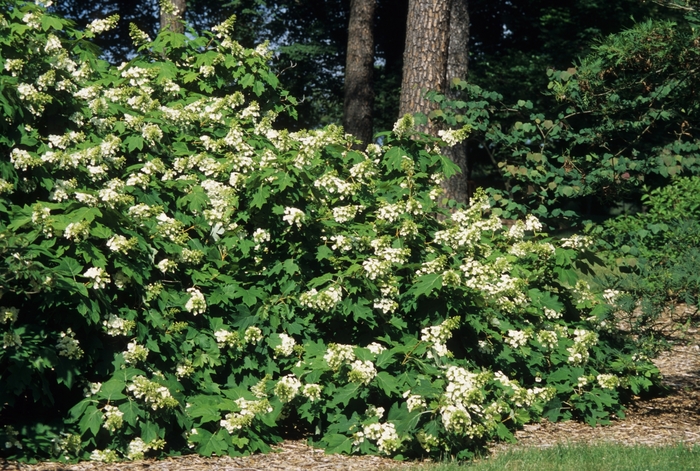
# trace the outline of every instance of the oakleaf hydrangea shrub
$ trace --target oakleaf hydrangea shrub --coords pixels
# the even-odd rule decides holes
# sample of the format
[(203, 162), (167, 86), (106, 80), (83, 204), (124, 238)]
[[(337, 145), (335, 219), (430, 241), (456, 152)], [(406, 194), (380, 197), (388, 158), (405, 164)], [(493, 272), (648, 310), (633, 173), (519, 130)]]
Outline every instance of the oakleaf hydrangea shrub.
[(480, 192), (468, 207), (444, 210), (439, 182), (456, 168), (439, 151), (451, 141), (419, 135), (409, 115), (364, 151), (352, 150), (353, 140), (338, 127), (292, 132), (274, 127), (276, 115), (293, 112), (293, 102), (266, 67), (271, 55), (265, 45), (248, 50), (229, 38), (233, 19), (202, 35), (165, 33), (152, 40), (132, 26), (139, 54), (116, 68), (97, 59), (88, 39), (117, 19), (79, 31), (33, 4), (4, 2), (0, 19), (2, 135), (0, 222), (0, 327), (4, 341), (0, 356), (0, 421), (4, 456), (112, 461), (170, 454), (235, 455), (269, 450), (287, 429), (307, 430), (309, 439), (332, 452), (467, 458), (489, 439), (510, 439), (513, 428), (544, 415), (553, 420), (577, 417), (596, 423), (622, 413), (624, 397), (650, 387), (657, 371), (647, 359), (635, 355), (635, 344), (607, 322), (611, 306), (576, 275), (585, 264), (586, 239), (551, 242), (532, 215), (505, 228)]

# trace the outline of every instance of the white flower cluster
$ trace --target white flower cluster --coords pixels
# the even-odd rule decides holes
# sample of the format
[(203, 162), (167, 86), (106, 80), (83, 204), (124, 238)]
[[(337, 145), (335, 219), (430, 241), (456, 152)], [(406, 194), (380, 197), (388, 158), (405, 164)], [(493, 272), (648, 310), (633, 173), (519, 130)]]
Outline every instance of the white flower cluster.
[(75, 242), (79, 242), (88, 238), (90, 234), (90, 223), (86, 220), (82, 221), (68, 224), (64, 231), (64, 237)]
[(359, 383), (366, 385), (368, 385), (377, 374), (376, 368), (372, 362), (368, 360), (363, 361), (361, 360), (356, 360), (351, 363), (349, 372), (348, 373), (348, 378), (350, 382)]
[(154, 411), (163, 408), (167, 408), (171, 409), (179, 405), (178, 401), (172, 396), (168, 388), (148, 379), (143, 376), (139, 375), (132, 378), (132, 383), (127, 386), (127, 391), (131, 392), (136, 399), (143, 399), (146, 404), (149, 404)]
[(111, 336), (115, 336), (128, 335), (131, 330), (135, 327), (135, 321), (123, 319), (113, 314), (110, 314), (109, 318), (103, 322), (104, 327), (107, 334)]
[(462, 129), (455, 129), (439, 130), (438, 135), (447, 145), (451, 147), (465, 140), (468, 136), (471, 131), (471, 127), (469, 125), (465, 125)]
[(122, 353), (124, 359), (127, 364), (134, 364), (140, 362), (138, 361), (145, 362), (149, 353), (149, 349), (143, 346), (138, 344), (134, 341), (135, 342), (129, 342), (127, 346), (127, 350)]
[(354, 242), (354, 238), (349, 237), (341, 234), (330, 236), (330, 240), (333, 242), (331, 246), (331, 250), (339, 250), (342, 252), (348, 252), (352, 250), (355, 245)]
[(157, 233), (162, 237), (166, 238), (179, 245), (184, 244), (188, 238), (187, 234), (184, 230), (183, 223), (175, 219), (168, 216), (164, 213), (160, 213), (156, 218), (157, 222)]
[(258, 400), (247, 400), (243, 397), (234, 400), (240, 411), (229, 413), (220, 421), (220, 426), (226, 429), (230, 435), (246, 427), (250, 426), (256, 414), (263, 414), (271, 412), (273, 409), (266, 399)]
[(312, 402), (320, 399), (322, 390), (323, 389), (321, 385), (315, 383), (305, 384), (302, 390), (302, 395), (308, 399)]
[(214, 332), (217, 344), (220, 348), (225, 347), (235, 348), (240, 349), (242, 345), (239, 334), (236, 330), (232, 332), (224, 329), (221, 329)]
[(83, 356), (84, 352), (80, 347), (79, 342), (75, 337), (75, 333), (68, 327), (67, 331), (60, 333), (60, 338), (56, 346), (58, 355), (66, 357), (70, 359), (78, 359)]
[(376, 257), (370, 257), (363, 261), (362, 265), (367, 275), (370, 280), (375, 280), (386, 276), (390, 273), (391, 269), (391, 264), (389, 261), (380, 259)]
[(406, 400), (407, 407), (409, 412), (416, 410), (421, 410), (426, 408), (427, 406), (425, 399), (421, 395), (411, 394), (411, 390), (407, 390), (403, 395)]
[(568, 362), (574, 365), (580, 365), (586, 363), (590, 357), (589, 348), (595, 345), (598, 340), (597, 333), (583, 329), (576, 329), (574, 332), (574, 337), (573, 339), (574, 343), (572, 347), (567, 348), (567, 352), (569, 353)]
[(443, 271), (445, 267), (448, 259), (444, 256), (440, 256), (436, 258), (422, 263), (420, 268), (416, 271), (416, 276), (420, 276), (428, 274), (433, 274), (438, 273)]
[(395, 312), (399, 305), (396, 301), (390, 298), (380, 298), (374, 300), (373, 304), (373, 308), (378, 310), (385, 314), (389, 314)]
[(140, 460), (144, 459), (146, 452), (150, 450), (163, 449), (166, 443), (164, 439), (155, 439), (148, 443), (144, 442), (142, 438), (138, 437), (129, 443), (126, 456), (130, 460)]
[(394, 124), (393, 131), (399, 138), (409, 135), (415, 130), (415, 121), (413, 116), (409, 114), (406, 114), (402, 117)]
[(235, 189), (231, 187), (213, 180), (206, 180), (200, 184), (210, 200), (210, 208), (204, 210), (203, 214), (211, 227), (217, 224), (226, 224), (231, 218), (232, 207), (235, 207)]
[(376, 355), (378, 355), (382, 353), (382, 352), (386, 350), (386, 347), (376, 342), (372, 342), (366, 347), (370, 352)]
[(421, 341), (429, 343), (432, 348), (426, 353), (427, 358), (434, 358), (436, 354), (438, 357), (449, 356), (450, 354), (445, 343), (452, 335), (452, 331), (459, 326), (459, 317), (453, 317), (444, 321), (439, 325), (426, 327), (421, 330)]
[(114, 252), (118, 252), (123, 254), (127, 254), (129, 250), (131, 250), (135, 248), (138, 242), (138, 238), (134, 237), (128, 239), (124, 236), (120, 235), (116, 235), (107, 240), (107, 246), (110, 250)]
[(104, 421), (103, 428), (107, 429), (108, 431), (113, 432), (122, 427), (123, 423), (123, 412), (118, 409), (118, 407), (107, 404), (103, 407), (104, 412), (103, 417)]
[(314, 182), (315, 187), (325, 190), (329, 195), (336, 196), (341, 200), (343, 200), (347, 197), (352, 195), (354, 189), (353, 185), (339, 178), (335, 175), (331, 173), (326, 173)]
[(163, 273), (174, 273), (177, 269), (178, 266), (176, 261), (165, 258), (156, 264), (156, 267)]
[(296, 342), (294, 338), (284, 333), (278, 333), (281, 343), (274, 348), (274, 353), (275, 357), (281, 356), (282, 357), (288, 357), (293, 353)]
[(562, 239), (562, 243), (561, 246), (576, 249), (585, 249), (593, 245), (593, 241), (590, 237), (577, 234), (575, 234), (570, 237)]
[(525, 346), (527, 342), (532, 336), (532, 332), (527, 330), (508, 330), (507, 334), (504, 339), (507, 344), (514, 348), (519, 348)]
[(180, 260), (185, 263), (196, 265), (201, 262), (205, 255), (202, 251), (197, 249), (193, 249), (183, 248), (180, 254)]
[(203, 294), (196, 288), (192, 287), (187, 289), (187, 291), (190, 295), (190, 297), (186, 303), (185, 308), (188, 312), (192, 312), (194, 315), (203, 314), (206, 310), (207, 306), (205, 298)]
[(110, 449), (98, 450), (96, 449), (91, 452), (90, 456), (90, 460), (99, 462), (110, 463), (114, 462), (119, 461), (119, 457), (116, 451)]
[(301, 387), (301, 383), (298, 378), (292, 374), (280, 378), (274, 389), (275, 395), (279, 398), (282, 403), (288, 403), (297, 395)]
[(21, 346), (22, 342), (21, 338), (17, 332), (5, 332), (3, 335), (3, 349), (6, 349), (10, 347), (17, 346)]
[[(349, 170), (351, 177), (359, 183), (366, 184), (374, 178), (378, 173), (377, 165), (379, 164), (379, 160), (366, 159), (354, 165)], [(376, 152), (373, 147), (369, 147), (375, 144), (370, 144), (368, 147), (368, 153), (374, 153), (378, 154), (381, 153), (381, 149), (377, 147)]]
[(366, 439), (375, 441), (380, 452), (387, 455), (394, 453), (401, 446), (401, 441), (396, 431), (394, 424), (390, 423), (372, 423), (363, 426), (363, 430), (355, 433), (353, 445), (357, 446), (362, 443)]
[(10, 324), (14, 323), (17, 319), (19, 311), (19, 309), (14, 307), (10, 307), (0, 306), (0, 324), (5, 324), (9, 322)]
[(289, 207), (285, 207), (284, 214), (282, 219), (286, 222), (291, 226), (295, 225), (300, 229), (305, 219), (305, 213), (301, 210), (297, 208)]
[(341, 302), (343, 298), (342, 293), (342, 289), (338, 286), (331, 286), (326, 289), (319, 292), (314, 288), (300, 295), (299, 300), (301, 305), (312, 309), (316, 309), (321, 311), (328, 312), (334, 308), (337, 304)]
[(260, 248), (265, 242), (270, 242), (270, 231), (263, 229), (259, 228), (254, 231), (253, 236), (253, 240), (256, 244), (254, 248), (257, 252)]
[(117, 24), (119, 20), (119, 15), (112, 15), (104, 19), (98, 19), (94, 20), (87, 26), (87, 30), (94, 34), (100, 34), (104, 32), (108, 31), (114, 28)]
[(333, 208), (332, 211), (334, 220), (339, 223), (344, 223), (350, 221), (354, 219), (358, 211), (363, 209), (363, 207), (359, 205), (347, 205)]
[(342, 365), (354, 361), (355, 359), (354, 349), (352, 345), (330, 343), (324, 356), (324, 359), (331, 369), (335, 371), (339, 370)]
[(545, 347), (551, 350), (554, 350), (558, 344), (559, 338), (556, 332), (548, 330), (543, 330), (538, 332), (536, 337), (537, 341)]
[(191, 361), (187, 359), (179, 363), (176, 367), (176, 371), (175, 373), (177, 378), (182, 378), (191, 376), (195, 371), (195, 369)]
[(609, 389), (613, 390), (620, 386), (620, 378), (613, 374), (598, 374), (596, 379), (601, 388), (605, 389)]
[(602, 296), (605, 301), (605, 302), (611, 305), (614, 305), (616, 301), (621, 295), (622, 294), (619, 290), (607, 289), (603, 292)]
[(243, 339), (246, 344), (256, 344), (260, 342), (263, 338), (261, 329), (255, 326), (249, 326), (244, 333)]
[(14, 184), (4, 179), (0, 178), (0, 195), (5, 194), (10, 194), (14, 192)]

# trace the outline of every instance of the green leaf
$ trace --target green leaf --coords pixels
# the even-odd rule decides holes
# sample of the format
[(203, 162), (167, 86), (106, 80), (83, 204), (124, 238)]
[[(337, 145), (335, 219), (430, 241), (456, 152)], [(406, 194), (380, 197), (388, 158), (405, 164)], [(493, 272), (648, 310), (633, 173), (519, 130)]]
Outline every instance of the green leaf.
[(345, 435), (337, 434), (330, 434), (325, 436), (323, 440), (327, 443), (326, 452), (328, 454), (341, 454), (339, 453), (351, 454), (352, 452), (353, 438), (349, 437)]
[(442, 282), (443, 278), (442, 274), (428, 274), (420, 276), (415, 282), (409, 291), (413, 296), (418, 297), (422, 295), (427, 294), (442, 287)]
[(379, 387), (380, 387), (387, 396), (391, 396), (398, 391), (398, 384), (396, 380), (392, 375), (385, 371), (380, 371), (375, 378)]

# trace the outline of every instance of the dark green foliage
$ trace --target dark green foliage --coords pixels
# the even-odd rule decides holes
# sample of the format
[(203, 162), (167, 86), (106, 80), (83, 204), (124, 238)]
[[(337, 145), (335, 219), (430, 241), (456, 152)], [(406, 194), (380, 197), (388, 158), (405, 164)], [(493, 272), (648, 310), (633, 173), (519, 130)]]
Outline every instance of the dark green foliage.
[(578, 218), (599, 214), (624, 203), (639, 203), (643, 187), (658, 188), (677, 175), (693, 175), (700, 172), (700, 102), (695, 75), (700, 63), (699, 33), (687, 24), (648, 21), (613, 36), (593, 47), (593, 52), (581, 60), (577, 67), (561, 71), (549, 69), (548, 93), (558, 104), (556, 109), (539, 110), (531, 101), (521, 100), (512, 104), (503, 104), (501, 95), (467, 84), (456, 84), (465, 90), (465, 98), (453, 102), (443, 101), (443, 110), (436, 116), (449, 123), (471, 123), (479, 152), (487, 154), (503, 177), (503, 191), (494, 190), (492, 194), (506, 217), (516, 217), (529, 212), (548, 219), (554, 225), (571, 225)]
[(625, 215), (609, 220), (602, 225), (589, 227), (588, 234), (596, 240), (600, 255), (614, 271), (598, 281), (622, 292), (617, 303), (620, 312), (634, 332), (651, 340), (665, 329), (677, 329), (695, 315), (700, 294), (700, 177), (674, 179), (671, 185), (654, 190), (644, 196), (645, 212), (633, 215)]

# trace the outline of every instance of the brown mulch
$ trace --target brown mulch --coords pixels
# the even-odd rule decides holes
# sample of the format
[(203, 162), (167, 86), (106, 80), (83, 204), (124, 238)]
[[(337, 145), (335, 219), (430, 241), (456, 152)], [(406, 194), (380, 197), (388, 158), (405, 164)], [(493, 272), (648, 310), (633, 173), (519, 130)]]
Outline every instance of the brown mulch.
[[(663, 375), (662, 383), (669, 391), (662, 396), (649, 398), (636, 398), (629, 406), (624, 420), (617, 420), (606, 426), (591, 427), (579, 422), (551, 423), (547, 421), (528, 425), (516, 432), (517, 444), (498, 443), (489, 448), (492, 454), (523, 447), (547, 448), (561, 444), (591, 444), (604, 442), (650, 446), (684, 444), (689, 445), (700, 444), (700, 329), (688, 329), (681, 338), (674, 336), (674, 347), (654, 360)], [(408, 464), (374, 456), (325, 455), (322, 450), (314, 449), (303, 442), (289, 440), (278, 445), (273, 453), (243, 457), (225, 457), (205, 458), (197, 456), (174, 457), (158, 461), (149, 460), (109, 464), (90, 462), (75, 464), (41, 463), (34, 466), (0, 461), (0, 471), (146, 471), (180, 470), (185, 471), (253, 471), (273, 470), (296, 471), (306, 470), (319, 471), (375, 471), (401, 468)]]

